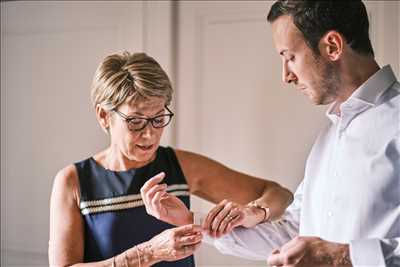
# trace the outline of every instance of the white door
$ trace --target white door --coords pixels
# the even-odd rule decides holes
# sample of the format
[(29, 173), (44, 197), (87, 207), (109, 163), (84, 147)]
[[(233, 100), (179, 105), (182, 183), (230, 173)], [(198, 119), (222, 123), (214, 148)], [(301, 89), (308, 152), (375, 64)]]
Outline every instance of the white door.
[[(266, 20), (272, 1), (181, 1), (179, 7), (178, 77), (177, 82), (177, 147), (202, 153), (226, 164), (235, 169), (279, 182), (294, 191), (303, 176), (306, 157), (319, 131), (327, 122), (324, 114), (326, 107), (315, 107), (310, 101), (291, 86), (284, 85), (281, 81), (281, 62), (272, 42), (270, 25)], [(373, 3), (370, 12), (374, 22), (372, 35), (379, 62), (391, 63), (398, 74), (398, 58), (399, 48), (398, 7), (387, 7), (380, 3)], [(261, 265), (265, 266), (266, 262), (251, 262), (221, 255), (209, 246), (203, 246), (197, 256), (197, 264), (204, 266), (222, 265), (227, 266), (235, 265), (242, 266)], [(211, 207), (209, 203), (193, 198), (193, 210), (205, 212)], [(394, 42), (389, 43), (391, 50), (385, 50), (382, 46), (385, 42), (375, 42), (390, 37)], [(378, 31), (385, 27), (386, 35)], [(388, 55), (383, 59), (390, 61), (382, 61), (384, 52)], [(389, 12), (391, 16), (382, 16)]]
[(66, 165), (88, 157), (107, 145), (107, 138), (96, 122), (94, 110), (90, 102), (90, 84), (97, 65), (107, 54), (125, 51), (146, 51), (158, 59), (168, 72), (170, 65), (171, 15), (169, 2), (115, 1), (24, 1), (1, 2), (1, 266), (46, 266), (49, 224), (49, 203), (52, 181), (57, 171)]

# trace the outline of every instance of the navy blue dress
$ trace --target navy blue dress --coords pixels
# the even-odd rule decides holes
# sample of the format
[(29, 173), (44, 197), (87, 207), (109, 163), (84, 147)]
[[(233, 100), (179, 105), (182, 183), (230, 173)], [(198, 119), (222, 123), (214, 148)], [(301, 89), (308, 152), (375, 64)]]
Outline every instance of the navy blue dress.
[[(80, 184), (80, 208), (85, 224), (84, 262), (100, 261), (114, 256), (140, 243), (147, 241), (164, 230), (174, 227), (147, 214), (140, 193), (140, 189), (147, 180), (162, 171), (166, 173), (163, 183), (167, 184), (167, 191), (179, 197), (189, 209), (190, 203), (188, 186), (173, 149), (168, 147), (159, 147), (154, 161), (143, 167), (124, 171), (113, 171), (105, 169), (92, 158), (76, 163)], [(191, 256), (175, 262), (161, 262), (153, 266), (194, 267), (194, 260)]]

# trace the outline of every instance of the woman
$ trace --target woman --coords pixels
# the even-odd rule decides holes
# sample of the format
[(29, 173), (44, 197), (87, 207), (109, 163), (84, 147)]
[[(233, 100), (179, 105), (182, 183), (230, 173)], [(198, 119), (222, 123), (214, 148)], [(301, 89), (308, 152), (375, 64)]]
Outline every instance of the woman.
[[(50, 265), (62, 266), (78, 264), (84, 266), (149, 266), (155, 264), (159, 266), (194, 266), (192, 254), (201, 241), (201, 229), (193, 225), (176, 227), (147, 215), (139, 189), (151, 178), (152, 191), (163, 190), (183, 201), (178, 203), (189, 207), (189, 192), (215, 203), (222, 202), (214, 209), (214, 213), (224, 210), (219, 216), (209, 216), (210, 230), (222, 231), (217, 227), (226, 222), (224, 212), (234, 208), (237, 214), (235, 225), (252, 226), (266, 219), (278, 217), (292, 200), (292, 193), (275, 183), (252, 177), (232, 170), (208, 158), (189, 152), (159, 146), (164, 127), (168, 125), (174, 115), (168, 107), (172, 97), (172, 87), (166, 74), (155, 60), (143, 53), (130, 54), (126, 53), (107, 56), (99, 66), (94, 77), (91, 96), (99, 124), (110, 137), (110, 146), (90, 158), (66, 167), (57, 174), (54, 182), (51, 200), (49, 255)], [(181, 225), (194, 222), (192, 216), (189, 212), (186, 217), (175, 223)], [(259, 202), (255, 205), (243, 205), (254, 200)], [(164, 183), (157, 185), (158, 180), (164, 179)], [(233, 202), (221, 201), (227, 199)]]

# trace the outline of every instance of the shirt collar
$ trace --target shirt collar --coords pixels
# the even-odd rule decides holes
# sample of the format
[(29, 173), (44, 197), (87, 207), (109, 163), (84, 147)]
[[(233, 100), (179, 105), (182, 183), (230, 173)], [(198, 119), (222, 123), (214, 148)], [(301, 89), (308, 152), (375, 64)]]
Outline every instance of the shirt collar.
[[(371, 107), (375, 106), (384, 92), (397, 80), (390, 65), (386, 65), (366, 80), (360, 87), (356, 89), (350, 97), (344, 102), (340, 106), (342, 116), (344, 112), (350, 113), (353, 111), (356, 115), (362, 112)], [(326, 113), (326, 115), (334, 124), (339, 118), (333, 111), (337, 105), (336, 101), (329, 108)]]

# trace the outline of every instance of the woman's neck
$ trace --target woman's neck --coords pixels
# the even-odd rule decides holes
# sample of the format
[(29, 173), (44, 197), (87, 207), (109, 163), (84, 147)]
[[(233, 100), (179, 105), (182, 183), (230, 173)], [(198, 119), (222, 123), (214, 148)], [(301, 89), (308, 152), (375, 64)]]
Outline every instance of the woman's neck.
[(98, 154), (94, 157), (96, 161), (106, 169), (114, 171), (125, 171), (142, 167), (148, 164), (154, 160), (156, 156), (156, 152), (148, 161), (138, 161), (132, 160), (127, 157), (120, 151), (111, 146)]

